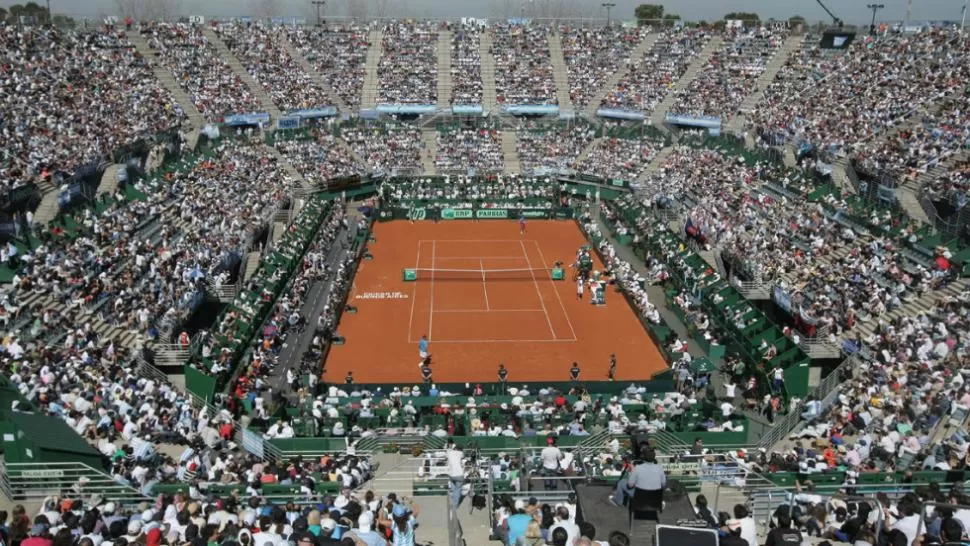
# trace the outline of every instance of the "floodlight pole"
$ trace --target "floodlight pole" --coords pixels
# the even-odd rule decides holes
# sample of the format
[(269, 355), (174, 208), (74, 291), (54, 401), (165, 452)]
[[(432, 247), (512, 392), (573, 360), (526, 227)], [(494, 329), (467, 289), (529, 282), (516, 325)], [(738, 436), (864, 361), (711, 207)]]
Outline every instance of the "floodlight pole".
[(884, 4), (868, 4), (867, 7), (868, 9), (872, 10), (872, 18), (870, 28), (870, 33), (874, 35), (875, 33), (875, 21), (876, 15), (878, 10), (886, 8)]
[(316, 9), (317, 26), (321, 26), (321, 8), (326, 4), (326, 0), (310, 0), (311, 4), (315, 5)]
[(608, 2), (600, 4), (607, 9), (607, 27), (611, 26), (611, 9), (616, 6), (616, 4), (611, 2)]

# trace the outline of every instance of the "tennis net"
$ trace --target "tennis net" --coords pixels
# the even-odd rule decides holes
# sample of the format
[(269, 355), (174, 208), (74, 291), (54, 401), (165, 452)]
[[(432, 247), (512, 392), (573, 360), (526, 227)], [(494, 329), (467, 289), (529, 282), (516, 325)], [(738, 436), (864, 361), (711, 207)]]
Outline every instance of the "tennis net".
[(558, 280), (557, 269), (551, 268), (526, 268), (504, 269), (458, 269), (436, 268), (416, 268), (414, 269), (404, 269), (402, 277), (404, 281), (472, 281), (483, 282), (509, 280)]

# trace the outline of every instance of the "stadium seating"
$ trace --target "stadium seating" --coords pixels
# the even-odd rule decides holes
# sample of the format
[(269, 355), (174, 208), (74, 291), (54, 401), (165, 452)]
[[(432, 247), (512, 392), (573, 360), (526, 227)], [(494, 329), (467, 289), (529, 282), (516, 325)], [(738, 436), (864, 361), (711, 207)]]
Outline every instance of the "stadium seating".
[[(648, 432), (668, 467), (694, 493), (709, 483), (748, 494), (752, 508), (767, 522), (780, 496), (801, 507), (834, 506), (830, 489), (866, 496), (888, 492), (903, 506), (940, 500), (967, 502), (962, 493), (913, 487), (964, 480), (970, 395), (962, 371), (970, 315), (967, 92), (970, 38), (944, 27), (861, 35), (845, 50), (823, 50), (821, 36), (809, 34), (762, 91), (759, 81), (794, 30), (781, 23), (735, 28), (589, 26), (408, 20), (381, 24), (281, 25), (272, 21), (165, 22), (73, 30), (1, 23), (5, 47), (0, 103), (4, 142), (0, 324), (5, 331), (0, 369), (0, 430), (4, 438), (4, 487), (25, 503), (55, 491), (119, 516), (134, 543), (153, 521), (175, 533), (151, 544), (192, 542), (197, 523), (185, 524), (176, 506), (239, 530), (219, 513), (286, 519), (295, 529), (307, 509), (358, 505), (393, 520), (366, 493), (380, 452), (414, 455), (399, 488), (430, 499), (448, 494), (446, 437), (465, 449), (472, 490), (501, 494), (489, 524), (508, 516), (542, 472), (541, 450), (553, 436), (565, 454), (559, 478), (621, 487), (629, 432)], [(545, 218), (574, 218), (603, 263), (612, 289), (629, 304), (671, 368), (635, 385), (591, 382), (588, 391), (562, 384), (384, 386), (321, 383), (329, 346), (344, 342), (337, 330), (359, 260), (367, 259), (374, 206), (392, 220), (420, 207), (523, 209)], [(586, 119), (517, 118), (495, 111), (485, 120), (437, 107), (479, 105), (493, 84), (500, 105), (555, 105), (564, 90)], [(597, 119), (591, 106), (651, 116), (665, 102), (673, 115), (719, 118), (738, 135), (698, 137), (692, 129)], [(350, 111), (326, 118), (220, 125), (228, 116), (264, 110), (257, 93), (286, 113), (343, 103)], [(83, 524), (49, 501), (13, 541)], [(436, 105), (429, 117), (357, 111), (373, 76), (377, 104)], [(209, 124), (195, 149), (186, 149), (184, 108), (196, 108)], [(568, 89), (557, 89), (558, 52), (549, 39), (561, 39)], [(184, 365), (185, 387), (176, 387), (158, 367)], [(450, 71), (441, 73), (443, 55), (439, 32), (451, 31)], [(833, 346), (839, 361), (812, 361), (817, 344)], [(154, 56), (144, 60), (128, 37), (143, 34)], [(53, 208), (51, 222), (31, 222), (40, 201)], [(707, 59), (697, 58), (713, 36), (724, 41)], [(438, 97), (441, 75), (451, 76), (451, 97)], [(178, 86), (193, 103), (179, 105), (166, 85)], [(160, 512), (133, 507), (161, 494)], [(320, 296), (324, 306), (313, 318), (300, 313)], [(933, 533), (947, 514), (924, 512)], [(117, 180), (94, 181), (113, 162)], [(175, 78), (159, 82), (148, 60)], [(485, 60), (494, 66), (495, 82), (483, 81)], [(751, 101), (740, 125), (728, 124)], [(683, 77), (698, 60), (699, 74)]]

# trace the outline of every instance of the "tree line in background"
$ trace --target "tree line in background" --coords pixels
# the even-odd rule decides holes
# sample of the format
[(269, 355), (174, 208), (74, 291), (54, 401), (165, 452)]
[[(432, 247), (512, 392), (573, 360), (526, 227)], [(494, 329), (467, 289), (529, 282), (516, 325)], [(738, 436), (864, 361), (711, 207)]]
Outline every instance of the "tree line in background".
[[(672, 26), (681, 18), (678, 14), (665, 13), (664, 5), (654, 4), (640, 4), (635, 9), (634, 15), (640, 26), (660, 23), (661, 26)], [(695, 26), (712, 26), (716, 28), (723, 28), (728, 20), (741, 20), (747, 23), (761, 23), (761, 18), (757, 13), (749, 12), (730, 12), (720, 20), (709, 23), (705, 21), (697, 21)], [(806, 19), (798, 14), (789, 18), (788, 22), (793, 25), (798, 24), (805, 24)], [(774, 22), (773, 18), (765, 22)]]
[(6, 8), (0, 7), (0, 21), (12, 23), (17, 23), (23, 20), (32, 21), (38, 24), (44, 24), (50, 22), (57, 26), (66, 27), (72, 27), (76, 24), (72, 17), (55, 14), (52, 21), (47, 8), (34, 2), (28, 2), (25, 4), (16, 4)]

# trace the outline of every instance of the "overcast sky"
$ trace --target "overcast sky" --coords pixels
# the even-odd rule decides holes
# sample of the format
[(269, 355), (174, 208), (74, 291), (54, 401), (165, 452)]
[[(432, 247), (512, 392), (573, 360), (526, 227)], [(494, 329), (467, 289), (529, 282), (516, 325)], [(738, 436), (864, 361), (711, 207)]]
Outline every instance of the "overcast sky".
[[(349, 2), (366, 6), (366, 13), (373, 17), (380, 13), (395, 17), (420, 17), (439, 18), (473, 17), (496, 18), (518, 15), (524, 5), (527, 13), (558, 2), (576, 16), (602, 18), (607, 15), (597, 0), (482, 0), (328, 0), (324, 13), (332, 16), (347, 15)], [(52, 12), (80, 16), (100, 16), (119, 13), (118, 2), (161, 2), (176, 5), (179, 13), (190, 15), (221, 16), (268, 15), (307, 17), (314, 13), (308, 0), (50, 0)], [(676, 13), (689, 20), (715, 20), (732, 11), (755, 11), (763, 18), (786, 18), (799, 13), (810, 21), (829, 20), (815, 0), (678, 0), (674, 2), (662, 2), (668, 12)], [(911, 0), (913, 20), (959, 20), (965, 0)], [(850, 23), (868, 23), (872, 13), (865, 6), (873, 0), (822, 0), (838, 16)], [(907, 0), (880, 0), (886, 7), (877, 14), (879, 20), (902, 20), (906, 17)], [(613, 19), (632, 19), (634, 8), (642, 1), (632, 0), (612, 0), (617, 6), (611, 9)], [(19, 2), (0, 0), (0, 5), (8, 6)]]

